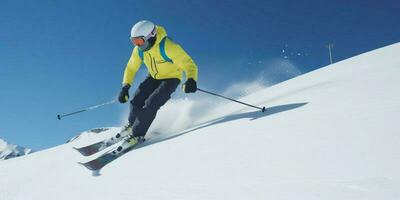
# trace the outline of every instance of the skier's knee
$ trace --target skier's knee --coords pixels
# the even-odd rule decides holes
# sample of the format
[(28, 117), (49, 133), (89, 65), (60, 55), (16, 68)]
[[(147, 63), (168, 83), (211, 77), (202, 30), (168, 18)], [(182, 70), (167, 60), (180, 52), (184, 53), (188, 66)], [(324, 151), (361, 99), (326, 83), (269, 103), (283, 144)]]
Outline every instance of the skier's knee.
[(141, 109), (144, 105), (143, 101), (142, 101), (139, 99), (135, 98), (130, 101), (130, 102), (133, 109)]
[(152, 112), (156, 112), (159, 108), (159, 107), (153, 104), (148, 104), (146, 102), (143, 108), (143, 110), (149, 111)]
[(145, 108), (155, 111), (159, 110), (160, 108), (164, 103), (163, 103), (164, 101), (159, 100), (161, 99), (147, 99), (145, 102), (144, 108)]

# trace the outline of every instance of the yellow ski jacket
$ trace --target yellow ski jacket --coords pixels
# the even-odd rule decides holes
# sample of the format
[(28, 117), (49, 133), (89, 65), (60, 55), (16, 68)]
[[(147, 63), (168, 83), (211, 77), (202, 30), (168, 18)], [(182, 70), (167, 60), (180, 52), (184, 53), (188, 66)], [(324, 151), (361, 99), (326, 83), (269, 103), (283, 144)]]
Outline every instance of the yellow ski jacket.
[[(175, 78), (182, 79), (182, 71), (184, 71), (187, 79), (192, 78), (197, 81), (198, 77), (198, 71), (196, 65), (192, 59), (184, 50), (180, 45), (174, 42), (166, 36), (167, 34), (164, 28), (160, 26), (157, 26), (157, 38), (155, 43), (152, 48), (147, 51), (141, 52), (137, 46), (134, 47), (132, 54), (125, 69), (124, 74), (123, 81), (123, 85), (128, 84), (132, 85), (135, 75), (143, 61), (146, 66), (150, 75), (155, 79), (162, 79)], [(161, 53), (160, 43), (165, 37), (165, 51)], [(166, 54), (167, 58), (172, 59), (169, 61), (166, 60), (162, 53)], [(140, 53), (143, 53), (141, 58)]]

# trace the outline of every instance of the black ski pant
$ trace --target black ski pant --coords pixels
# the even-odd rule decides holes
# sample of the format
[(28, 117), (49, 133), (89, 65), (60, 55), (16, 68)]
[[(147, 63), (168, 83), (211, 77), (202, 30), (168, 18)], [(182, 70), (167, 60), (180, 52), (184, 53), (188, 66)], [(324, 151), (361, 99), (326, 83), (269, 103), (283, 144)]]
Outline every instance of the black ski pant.
[(176, 89), (180, 82), (180, 80), (176, 78), (169, 79), (157, 80), (149, 76), (139, 85), (131, 102), (129, 119), (129, 123), (132, 124), (132, 132), (134, 136), (144, 136), (147, 132), (151, 124), (155, 118), (158, 110), (162, 106), (170, 99), (171, 95)]

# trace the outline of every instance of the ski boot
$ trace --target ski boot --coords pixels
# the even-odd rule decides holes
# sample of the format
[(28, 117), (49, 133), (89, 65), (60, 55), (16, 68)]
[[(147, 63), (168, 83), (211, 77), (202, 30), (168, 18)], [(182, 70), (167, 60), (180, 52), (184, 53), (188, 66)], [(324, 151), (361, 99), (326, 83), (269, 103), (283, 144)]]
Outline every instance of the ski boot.
[(122, 144), (112, 153), (117, 155), (125, 152), (131, 149), (136, 145), (141, 143), (145, 141), (145, 140), (144, 136), (135, 136), (131, 134), (126, 138), (125, 138)]
[(128, 123), (128, 124), (121, 128), (121, 129), (117, 134), (112, 137), (113, 138), (108, 139), (107, 143), (112, 144), (114, 144), (122, 140), (122, 138), (126, 136), (130, 133), (131, 133), (132, 129), (132, 124)]

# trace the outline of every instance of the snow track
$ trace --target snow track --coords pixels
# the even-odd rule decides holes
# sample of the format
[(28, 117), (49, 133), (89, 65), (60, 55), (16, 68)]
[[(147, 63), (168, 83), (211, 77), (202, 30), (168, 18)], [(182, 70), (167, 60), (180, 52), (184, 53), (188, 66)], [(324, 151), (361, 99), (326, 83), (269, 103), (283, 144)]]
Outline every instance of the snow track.
[(302, 199), (306, 200), (317, 199), (363, 200), (367, 199), (386, 200), (400, 200), (400, 128), (397, 124), (400, 117), (400, 44), (397, 43), (317, 70), (247, 96), (241, 99), (246, 102), (270, 108), (264, 113), (241, 107), (234, 103), (225, 104), (223, 109), (215, 111), (208, 121), (188, 130), (171, 134), (159, 135), (148, 145), (128, 153), (105, 167), (98, 176), (92, 176), (91, 172), (76, 163), (85, 159), (78, 153), (71, 148), (95, 141), (112, 134), (118, 129), (112, 128), (97, 135), (79, 139), (57, 147), (22, 157), (0, 162), (0, 200), (29, 199), (98, 199), (257, 199)]

